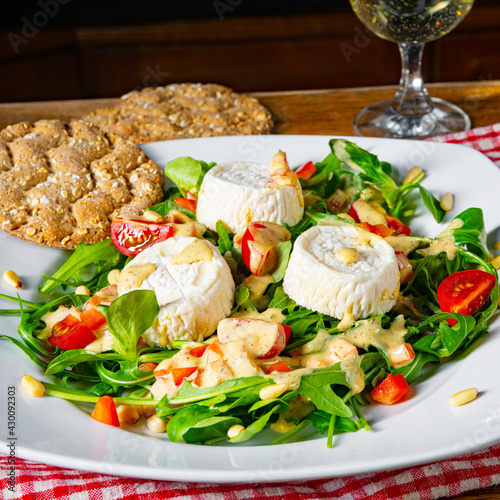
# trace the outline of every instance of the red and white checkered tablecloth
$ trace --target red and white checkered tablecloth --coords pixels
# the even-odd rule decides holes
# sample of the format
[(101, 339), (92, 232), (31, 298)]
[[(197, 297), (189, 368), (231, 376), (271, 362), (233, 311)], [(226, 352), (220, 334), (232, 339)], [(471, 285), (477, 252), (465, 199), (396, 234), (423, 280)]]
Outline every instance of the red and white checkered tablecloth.
[[(7, 457), (0, 456), (0, 499), (45, 500), (60, 499), (83, 500), (181, 499), (186, 500), (237, 500), (254, 498), (307, 500), (311, 499), (332, 498), (387, 500), (391, 499), (422, 500), (454, 496), (469, 491), (500, 484), (500, 443), (488, 449), (453, 459), (410, 468), (329, 479), (290, 483), (238, 484), (185, 483), (165, 481), (155, 481), (104, 475), (99, 473), (71, 470), (16, 458), (16, 486), (13, 491), (8, 490)], [(462, 133), (432, 139), (438, 141), (455, 143), (473, 147), (486, 155), (500, 167), (500, 124), (475, 129)]]

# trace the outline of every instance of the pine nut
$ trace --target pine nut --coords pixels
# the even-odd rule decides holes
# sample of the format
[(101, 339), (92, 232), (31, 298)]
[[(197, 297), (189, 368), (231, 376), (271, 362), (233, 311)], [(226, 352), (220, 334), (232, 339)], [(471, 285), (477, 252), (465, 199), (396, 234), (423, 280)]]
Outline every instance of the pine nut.
[(163, 222), (163, 216), (156, 212), (152, 210), (148, 210), (144, 211), (143, 216), (146, 220), (153, 222)]
[(110, 271), (107, 276), (109, 284), (112, 285), (117, 285), (121, 274), (120, 270), (116, 269), (115, 269), (111, 271)]
[(166, 430), (166, 422), (155, 415), (151, 415), (147, 420), (147, 426), (150, 431), (156, 433), (164, 433)]
[(449, 402), (450, 406), (461, 406), (466, 404), (472, 401), (476, 398), (478, 392), (478, 388), (470, 388), (459, 392), (450, 397)]
[(8, 270), (4, 272), (3, 277), (4, 281), (9, 285), (17, 289), (21, 289), (23, 284), (22, 283), (21, 279), (19, 277), (15, 272), (11, 270)]
[(493, 245), (493, 249), (496, 250), (500, 250), (500, 241), (498, 241)]
[(454, 199), (452, 194), (451, 193), (447, 193), (441, 198), (440, 203), (440, 205), (443, 210), (447, 212), (451, 211), (453, 209), (454, 203)]
[(490, 261), (490, 264), (498, 270), (499, 268), (500, 270), (500, 256), (498, 256), (494, 258)]
[(227, 436), (231, 439), (237, 436), (246, 429), (245, 428), (245, 427), (239, 424), (231, 426), (227, 432)]
[(45, 392), (45, 388), (43, 384), (39, 381), (33, 377), (29, 375), (24, 375), (21, 379), (22, 386), (30, 395), (35, 397), (39, 397), (43, 396)]
[(82, 286), (78, 286), (75, 290), (75, 294), (79, 295), (83, 295), (90, 296), (90, 290), (84, 285), (80, 285)]
[(277, 398), (287, 390), (289, 389), (289, 385), (285, 383), (280, 383), (278, 384), (273, 384), (265, 387), (260, 390), (259, 395), (260, 400), (267, 400)]
[(134, 406), (126, 405), (121, 405), (117, 407), (117, 412), (119, 420), (127, 424), (135, 424), (139, 421), (140, 417), (138, 410)]
[(402, 185), (411, 184), (417, 177), (423, 173), (421, 167), (415, 166), (410, 169), (410, 170), (405, 177), (402, 183)]
[(150, 417), (156, 413), (156, 407), (153, 405), (143, 405), (142, 408), (143, 415), (146, 417)]

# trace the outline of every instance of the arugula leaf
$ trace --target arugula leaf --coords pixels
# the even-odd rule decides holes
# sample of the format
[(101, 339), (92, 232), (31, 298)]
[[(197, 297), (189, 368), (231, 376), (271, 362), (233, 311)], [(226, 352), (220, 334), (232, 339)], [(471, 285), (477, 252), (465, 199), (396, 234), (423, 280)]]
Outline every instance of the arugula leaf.
[(194, 188), (199, 189), (205, 175), (217, 163), (212, 163), (208, 164), (203, 161), (199, 161), (189, 157), (180, 157), (169, 162), (165, 168), (165, 175), (175, 183), (184, 198), (187, 192)]
[[(83, 268), (91, 264), (95, 264), (99, 262), (106, 262), (101, 272), (115, 268), (121, 256), (120, 252), (114, 246), (110, 238), (98, 242), (91, 245), (86, 245), (82, 243), (78, 243), (76, 249), (66, 262), (54, 273), (53, 277), (57, 279), (66, 281), (77, 274)], [(59, 283), (49, 278), (43, 282), (39, 289), (43, 293), (49, 293), (59, 286)]]
[(401, 197), (400, 189), (395, 182), (390, 176), (391, 168), (387, 162), (380, 162), (376, 156), (361, 148), (354, 143), (341, 139), (331, 139), (330, 144), (331, 150), (339, 160), (355, 170), (359, 171), (359, 177), (364, 181), (377, 187), (382, 192), (390, 210), (395, 208)]
[(264, 429), (272, 415), (278, 411), (281, 405), (281, 401), (269, 411), (246, 427), (244, 431), (243, 431), (235, 437), (227, 441), (234, 443), (240, 443), (246, 441), (255, 435), (259, 432)]
[(46, 368), (47, 364), (34, 353), (31, 349), (20, 342), (16, 339), (6, 335), (0, 334), (0, 339), (5, 339), (9, 341), (24, 352), (31, 360), (35, 364), (44, 370)]
[(236, 287), (235, 294), (235, 302), (237, 306), (240, 306), (246, 303), (249, 299), (250, 295), (250, 290), (243, 284), (241, 284)]
[(272, 383), (271, 379), (267, 379), (257, 376), (233, 379), (223, 382), (216, 386), (200, 389), (194, 388), (189, 382), (185, 381), (181, 387), (176, 397), (169, 401), (168, 404), (184, 404), (196, 402), (219, 394), (228, 394), (235, 393), (241, 389), (251, 389), (258, 392), (263, 387)]
[(419, 184), (418, 187), (422, 201), (437, 222), (441, 223), (443, 219), (446, 214), (446, 212), (441, 208), (440, 203), (429, 191)]
[(457, 220), (461, 220), (463, 224), (462, 226), (451, 229), (451, 233), (453, 236), (457, 245), (463, 245), (469, 250), (477, 255), (482, 259), (487, 261), (489, 257), (489, 253), (487, 245), (487, 236), (484, 225), (483, 213), (481, 209), (477, 208), (468, 208), (453, 219), (452, 223)]
[(303, 375), (298, 390), (299, 394), (304, 397), (309, 397), (314, 404), (318, 409), (323, 410), (332, 415), (347, 417), (352, 417), (352, 412), (345, 404), (339, 396), (335, 394), (331, 387), (332, 384), (340, 384), (348, 386), (345, 372), (340, 369), (340, 362), (332, 366), (321, 369), (316, 369), (313, 373), (309, 374)]
[(220, 412), (216, 409), (210, 409), (200, 405), (191, 405), (181, 409), (168, 421), (167, 430), (167, 435), (172, 442), (176, 442), (180, 440), (188, 430), (209, 417), (217, 416)]
[(276, 289), (273, 297), (268, 307), (271, 308), (278, 308), (284, 311), (287, 311), (294, 308), (296, 305), (296, 303), (286, 295), (282, 286), (276, 287)]
[(290, 258), (290, 254), (292, 247), (292, 242), (290, 241), (279, 242), (278, 249), (278, 260), (276, 270), (272, 273), (272, 277), (275, 282), (281, 281), (284, 277), (287, 266)]
[(114, 336), (113, 348), (118, 352), (126, 359), (131, 360), (135, 360), (137, 356), (137, 350), (136, 345), (139, 337), (149, 328), (154, 324), (159, 313), (159, 309), (155, 293), (151, 290), (133, 290), (121, 296), (114, 300), (106, 311), (106, 317), (110, 333)]
[(430, 363), (438, 363), (439, 359), (436, 355), (428, 352), (416, 352), (415, 358), (413, 360), (409, 365), (399, 368), (390, 370), (393, 375), (402, 374), (406, 379), (409, 385), (413, 383), (419, 378), (421, 371), (425, 364)]
[(63, 371), (67, 368), (71, 368), (80, 363), (91, 361), (96, 361), (98, 358), (100, 361), (109, 360), (116, 360), (121, 358), (117, 353), (105, 353), (99, 354), (86, 351), (83, 349), (74, 349), (72, 350), (64, 351), (50, 362), (45, 372), (45, 375), (52, 375)]
[(218, 243), (218, 248), (223, 256), (227, 251), (232, 252), (233, 248), (233, 245), (231, 241), (228, 233), (223, 222), (219, 220), (216, 223), (216, 230), (219, 236)]

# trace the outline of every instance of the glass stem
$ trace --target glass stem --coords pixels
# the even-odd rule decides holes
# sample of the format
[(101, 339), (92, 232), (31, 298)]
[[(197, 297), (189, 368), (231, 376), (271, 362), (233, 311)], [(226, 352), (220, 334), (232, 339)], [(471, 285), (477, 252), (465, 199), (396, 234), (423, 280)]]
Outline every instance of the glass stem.
[(425, 43), (398, 43), (402, 61), (402, 72), (398, 90), (393, 101), (392, 106), (397, 113), (406, 116), (421, 116), (431, 111), (432, 105), (430, 98), (427, 91), (424, 86), (421, 71), (422, 56)]

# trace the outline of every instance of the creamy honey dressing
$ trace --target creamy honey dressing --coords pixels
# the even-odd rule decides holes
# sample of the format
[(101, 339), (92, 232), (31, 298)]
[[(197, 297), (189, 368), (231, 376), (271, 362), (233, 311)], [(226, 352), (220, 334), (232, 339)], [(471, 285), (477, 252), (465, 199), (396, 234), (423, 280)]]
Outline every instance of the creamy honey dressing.
[(140, 287), (145, 279), (149, 277), (157, 268), (157, 265), (152, 263), (149, 263), (135, 266), (131, 265), (123, 269), (120, 275), (117, 287), (118, 294), (121, 295), (129, 291)]
[(355, 327), (341, 336), (357, 347), (367, 350), (371, 344), (372, 345), (383, 350), (386, 354), (391, 364), (398, 361), (398, 350), (404, 342), (404, 337), (406, 333), (405, 320), (403, 315), (398, 315), (387, 330), (382, 327), (382, 321), (380, 317), (367, 320), (362, 320), (358, 321)]
[(295, 421), (300, 421), (315, 410), (315, 406), (306, 398), (299, 397), (296, 401), (290, 404), (290, 410), (279, 415), (278, 419), (275, 423), (271, 424), (271, 428), (277, 432), (284, 433), (292, 429), (296, 426)]
[(285, 316), (279, 308), (271, 308), (261, 312), (248, 310), (234, 313), (231, 317), (237, 318), (256, 319), (261, 319), (263, 320), (277, 323), (281, 323), (285, 320)]
[(454, 260), (457, 254), (457, 248), (455, 244), (455, 239), (452, 233), (452, 230), (460, 228), (464, 225), (464, 221), (460, 219), (454, 219), (445, 230), (440, 233), (436, 238), (436, 240), (432, 243), (428, 249), (421, 251), (428, 255), (434, 255), (438, 254), (442, 252), (446, 252), (448, 260)]
[(179, 254), (170, 261), (170, 265), (176, 265), (191, 264), (202, 261), (203, 262), (208, 262), (212, 261), (213, 257), (213, 251), (204, 240), (196, 239), (191, 243), (184, 248)]
[(402, 235), (394, 236), (393, 235), (385, 237), (385, 241), (393, 248), (395, 252), (403, 252), (407, 255), (414, 250), (419, 246), (420, 242), (427, 242), (431, 240), (425, 238)]

